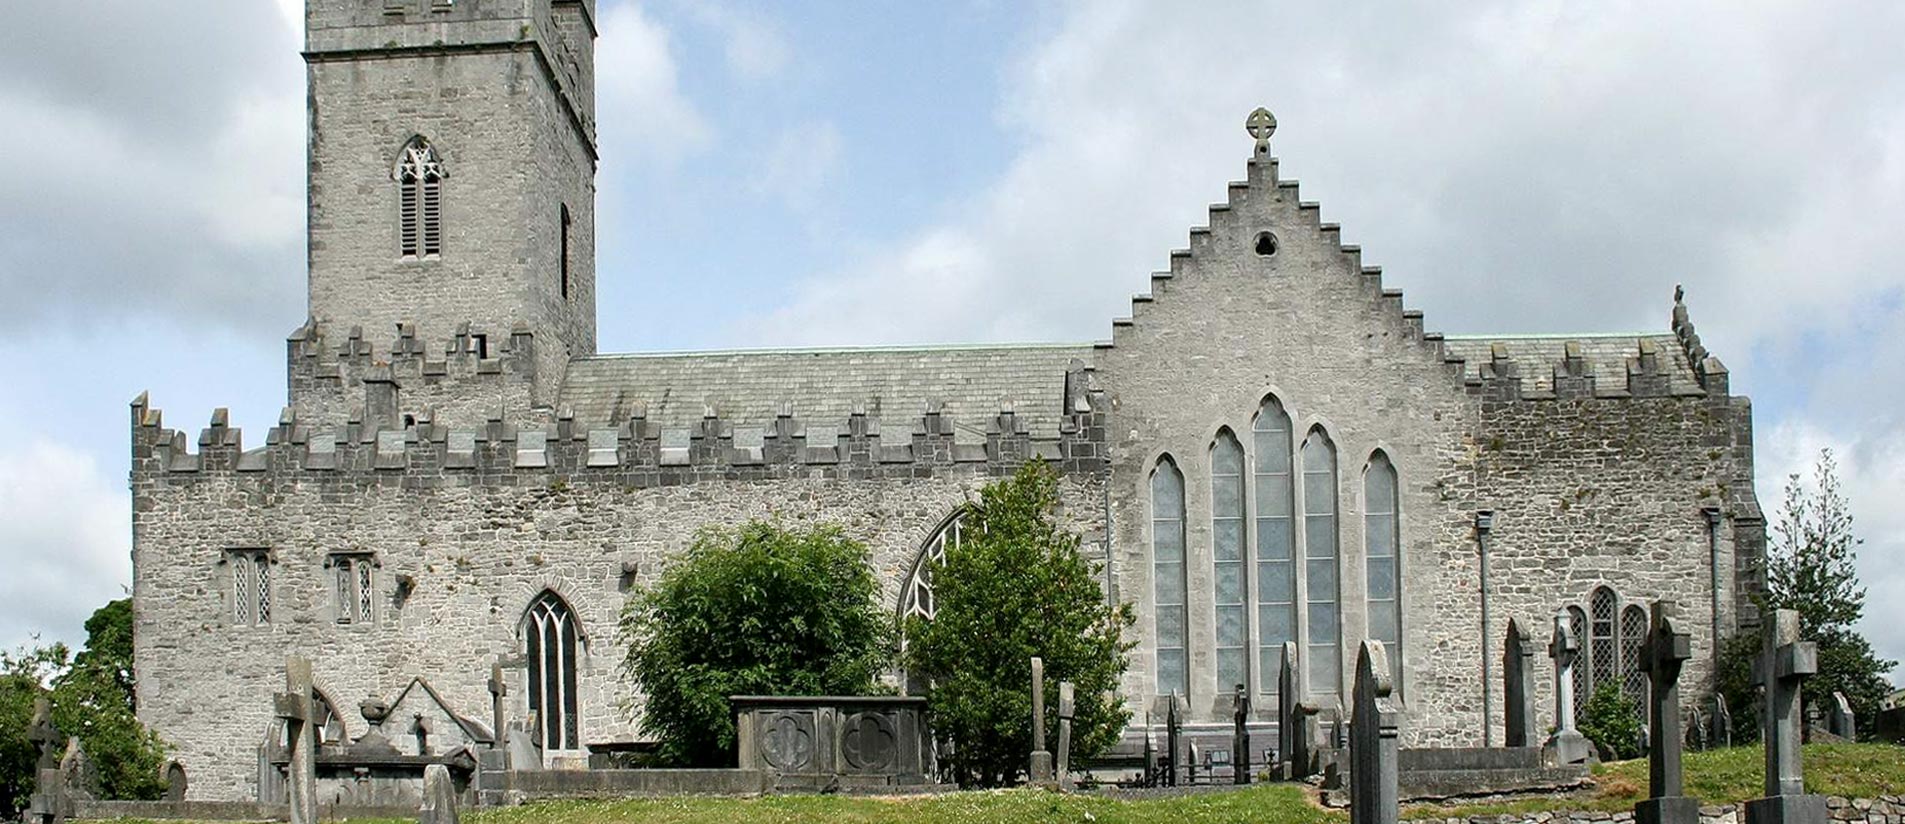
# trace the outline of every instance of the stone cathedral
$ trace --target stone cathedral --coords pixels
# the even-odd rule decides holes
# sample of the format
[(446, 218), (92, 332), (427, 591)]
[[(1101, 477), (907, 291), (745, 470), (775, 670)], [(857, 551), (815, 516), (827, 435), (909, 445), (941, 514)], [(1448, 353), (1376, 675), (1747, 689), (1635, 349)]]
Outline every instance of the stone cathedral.
[(1729, 391), (1728, 370), (1702, 347), (1678, 294), (1661, 332), (1452, 337), (1434, 333), (1280, 171), (1268, 145), (1276, 121), (1260, 109), (1239, 141), (1243, 180), (1211, 188), (1219, 201), (1101, 342), (612, 354), (596, 351), (594, 0), (307, 0), (309, 317), (286, 340), (288, 404), (262, 443), (247, 444), (220, 409), (196, 434), (168, 428), (144, 395), (131, 408), (138, 712), (190, 772), (193, 799), (252, 799), (264, 793), (287, 654), (311, 658), (327, 740), (355, 740), (367, 731), (360, 700), (394, 699), (383, 734), (414, 754), (459, 736), (483, 741), (493, 700), (505, 706), (551, 768), (640, 747), (641, 686), (621, 677), (617, 618), (630, 588), (653, 579), (700, 527), (758, 517), (836, 522), (871, 546), (892, 614), (933, 613), (933, 565), (959, 542), (960, 511), (980, 486), (1033, 459), (1063, 472), (1063, 517), (1101, 564), (1105, 596), (1136, 607), (1135, 647), (1121, 689), (1137, 743), (1178, 694), (1192, 735), (1227, 736), (1240, 684), (1264, 733), (1273, 725), (1284, 642), (1299, 644), (1306, 694), (1336, 714), (1361, 638), (1391, 643), (1409, 746), (1477, 746), (1501, 728), (1501, 633), (1513, 618), (1542, 644), (1557, 613), (1572, 621), (1584, 647), (1576, 700), (1607, 680), (1637, 693), (1646, 601), (1674, 599), (1693, 637), (1689, 701), (1710, 678), (1716, 639), (1748, 623), (1766, 536), (1753, 485), (1751, 405)]

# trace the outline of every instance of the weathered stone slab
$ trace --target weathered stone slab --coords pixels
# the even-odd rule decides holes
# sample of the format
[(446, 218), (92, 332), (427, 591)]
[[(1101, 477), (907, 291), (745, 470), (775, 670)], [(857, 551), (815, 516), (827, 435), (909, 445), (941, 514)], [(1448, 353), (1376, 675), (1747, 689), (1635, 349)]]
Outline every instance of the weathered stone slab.
[(1395, 824), (1399, 818), (1399, 724), (1401, 714), (1392, 702), (1391, 670), (1384, 645), (1380, 641), (1364, 640), (1359, 653), (1354, 689), (1350, 742), (1350, 816), (1352, 824)]

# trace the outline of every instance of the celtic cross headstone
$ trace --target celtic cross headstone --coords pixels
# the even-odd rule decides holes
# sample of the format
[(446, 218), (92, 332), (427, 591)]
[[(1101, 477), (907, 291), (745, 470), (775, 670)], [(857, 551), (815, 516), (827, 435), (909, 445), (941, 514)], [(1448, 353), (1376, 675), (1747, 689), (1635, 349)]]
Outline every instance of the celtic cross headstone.
[(1581, 648), (1570, 614), (1565, 609), (1555, 614), (1549, 653), (1554, 666), (1555, 728), (1546, 745), (1553, 761), (1562, 765), (1587, 763), (1591, 752), (1591, 746), (1585, 737), (1576, 729), (1575, 716), (1574, 671)]
[(1691, 657), (1691, 638), (1675, 626), (1675, 607), (1672, 601), (1655, 601), (1651, 608), (1651, 626), (1641, 651), (1641, 667), (1648, 675), (1650, 686), (1647, 705), (1649, 724), (1649, 798), (1636, 806), (1635, 817), (1642, 824), (1699, 824), (1699, 800), (1683, 795), (1682, 753), (1684, 738), (1680, 730), (1680, 705), (1677, 684), (1684, 662)]
[(1765, 797), (1746, 803), (1746, 824), (1822, 824), (1827, 818), (1825, 797), (1805, 794), (1800, 751), (1803, 717), (1801, 682), (1818, 671), (1818, 654), (1816, 643), (1800, 640), (1800, 616), (1795, 610), (1779, 609), (1763, 624), (1762, 651), (1754, 672), (1764, 689), (1762, 728), (1765, 758)]

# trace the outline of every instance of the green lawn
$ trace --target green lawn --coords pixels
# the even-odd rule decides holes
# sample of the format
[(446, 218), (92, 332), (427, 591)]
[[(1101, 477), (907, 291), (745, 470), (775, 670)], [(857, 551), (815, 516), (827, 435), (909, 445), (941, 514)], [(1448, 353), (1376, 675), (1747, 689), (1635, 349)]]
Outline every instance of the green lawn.
[(1341, 821), (1341, 814), (1326, 813), (1309, 802), (1301, 790), (1293, 786), (1263, 785), (1231, 792), (1207, 792), (1171, 798), (1129, 801), (1024, 789), (891, 798), (795, 795), (743, 799), (673, 798), (595, 802), (561, 801), (482, 812), (465, 818), (475, 824), (611, 824), (617, 822), (660, 824), (1000, 824), (1016, 822), (1094, 822), (1101, 824), (1164, 822), (1172, 824), (1319, 824), (1327, 820)]
[[(683, 797), (600, 801), (558, 801), (467, 813), (463, 819), (474, 824), (873, 824), (996, 824), (1059, 822), (1205, 824), (1343, 824), (1346, 815), (1317, 808), (1304, 789), (1291, 785), (1258, 785), (1247, 789), (1141, 800), (1123, 800), (1090, 795), (1066, 795), (1027, 789), (901, 797), (786, 795), (751, 798)], [(1905, 749), (1895, 745), (1815, 745), (1804, 749), (1809, 791), (1856, 798), (1905, 793)], [(1595, 787), (1571, 794), (1467, 805), (1408, 805), (1405, 818), (1459, 817), (1551, 810), (1627, 811), (1646, 794), (1647, 763), (1640, 760), (1603, 765), (1595, 770)], [(1687, 793), (1711, 804), (1740, 802), (1761, 795), (1762, 754), (1756, 746), (1686, 755)]]
[[(1864, 798), (1905, 793), (1905, 747), (1880, 744), (1807, 745), (1803, 750), (1807, 789), (1812, 793)], [(1441, 805), (1408, 805), (1405, 818), (1427, 818), (1520, 813), (1542, 810), (1577, 810), (1610, 811), (1629, 810), (1647, 794), (1648, 762), (1643, 759), (1601, 765), (1595, 769), (1595, 787), (1565, 796), (1546, 796), (1481, 804)], [(1685, 755), (1685, 793), (1708, 804), (1738, 803), (1763, 796), (1763, 752), (1757, 745), (1689, 754)]]

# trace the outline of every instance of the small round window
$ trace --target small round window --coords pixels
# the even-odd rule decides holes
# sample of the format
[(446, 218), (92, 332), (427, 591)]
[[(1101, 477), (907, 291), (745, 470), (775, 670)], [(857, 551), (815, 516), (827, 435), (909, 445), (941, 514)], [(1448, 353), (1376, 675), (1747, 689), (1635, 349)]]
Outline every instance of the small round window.
[(1254, 244), (1254, 249), (1257, 255), (1266, 257), (1274, 255), (1278, 249), (1278, 242), (1276, 237), (1272, 232), (1265, 231), (1257, 234)]

